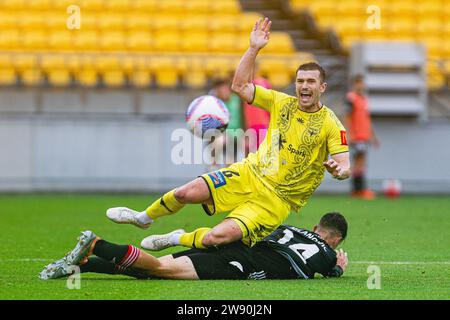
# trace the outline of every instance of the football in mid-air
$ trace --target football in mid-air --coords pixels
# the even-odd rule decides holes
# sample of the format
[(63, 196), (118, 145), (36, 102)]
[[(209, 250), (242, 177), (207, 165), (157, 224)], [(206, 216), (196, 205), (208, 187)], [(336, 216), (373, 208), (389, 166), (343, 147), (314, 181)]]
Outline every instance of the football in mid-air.
[(188, 107), (186, 113), (186, 122), (190, 131), (194, 133), (196, 136), (203, 137), (206, 131), (212, 129), (216, 129), (222, 131), (226, 130), (229, 120), (229, 112), (223, 101), (211, 95), (204, 95), (193, 100)]

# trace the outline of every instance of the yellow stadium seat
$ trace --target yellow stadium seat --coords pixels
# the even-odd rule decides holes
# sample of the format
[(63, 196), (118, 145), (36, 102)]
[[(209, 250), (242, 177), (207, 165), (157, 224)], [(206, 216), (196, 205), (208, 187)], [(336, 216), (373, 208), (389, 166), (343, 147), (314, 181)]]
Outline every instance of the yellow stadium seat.
[(80, 18), (80, 27), (79, 31), (84, 32), (90, 30), (96, 30), (98, 26), (98, 22), (99, 18), (98, 17), (95, 13), (89, 12), (85, 13), (83, 12)]
[(111, 87), (115, 87), (122, 86), (124, 82), (124, 73), (120, 65), (119, 58), (114, 56), (99, 56), (96, 60), (96, 66), (99, 71), (100, 75), (102, 76), (103, 82), (106, 86)]
[(69, 70), (66, 66), (66, 60), (65, 56), (61, 55), (43, 55), (41, 59), (41, 66), (47, 77), (48, 82), (53, 86), (66, 86), (70, 84), (71, 80), (71, 76)]
[(421, 1), (416, 4), (417, 6), (417, 10), (420, 14), (420, 15), (428, 17), (440, 17), (442, 14), (442, 7), (443, 3), (440, 1)]
[(82, 8), (83, 12), (86, 11), (92, 11), (96, 12), (97, 11), (101, 11), (105, 9), (104, 2), (103, 0), (80, 0), (78, 1), (80, 4), (80, 8)]
[(80, 69), (76, 71), (75, 77), (79, 84), (83, 86), (90, 87), (96, 86), (98, 82), (98, 78), (96, 69), (95, 68), (94, 56), (84, 56), (80, 58)]
[(117, 12), (124, 12), (129, 10), (131, 6), (131, 2), (134, 0), (106, 0), (108, 1), (104, 1), (104, 9)]
[(238, 24), (239, 32), (243, 32), (247, 34), (250, 34), (254, 26), (256, 21), (264, 17), (261, 14), (253, 12), (247, 12), (240, 16), (240, 23)]
[(391, 3), (387, 7), (389, 14), (394, 15), (398, 18), (412, 18), (416, 15), (417, 11), (417, 3), (416, 1), (404, 0), (398, 0)]
[(180, 34), (177, 32), (161, 32), (159, 33), (155, 33), (154, 36), (153, 47), (155, 51), (162, 52), (170, 52), (179, 51), (180, 49)]
[(14, 58), (14, 64), (23, 84), (28, 86), (32, 86), (40, 84), (42, 79), (41, 76), (41, 70), (38, 68), (36, 55), (32, 54), (21, 54)]
[(18, 27), (16, 16), (6, 12), (0, 12), (0, 30), (10, 29), (14, 29)]
[(335, 14), (336, 18), (340, 16), (340, 15), (344, 15), (347, 17), (356, 17), (367, 16), (366, 11), (367, 7), (364, 2), (352, 0), (342, 0), (338, 2), (337, 3), (337, 11), (336, 9), (331, 12)]
[(28, 50), (41, 49), (45, 49), (47, 46), (47, 39), (48, 41), (47, 35), (44, 31), (38, 30), (36, 31), (28, 31), (25, 33), (23, 33), (22, 44), (23, 48)]
[(59, 31), (63, 29), (67, 29), (67, 15), (55, 14), (55, 13), (51, 11), (45, 14), (45, 19), (44, 24), (46, 29), (55, 29)]
[(9, 54), (0, 53), (0, 85), (12, 85), (16, 84), (17, 80), (15, 70), (13, 66), (12, 60), (12, 56), (13, 55)]
[(208, 76), (212, 77), (216, 77), (223, 78), (229, 76), (230, 72), (234, 71), (236, 67), (233, 63), (231, 59), (223, 57), (216, 57), (212, 56), (214, 57), (210, 57), (206, 60), (205, 65), (206, 71)]
[(178, 62), (178, 69), (183, 69), (182, 75), (184, 84), (191, 88), (195, 89), (204, 88), (207, 82), (207, 76), (204, 59), (199, 57), (198, 58), (194, 57), (182, 62)]
[(210, 2), (210, 6), (209, 8), (212, 13), (221, 13), (225, 12), (228, 14), (236, 14), (236, 15), (240, 13), (241, 9), (239, 4), (238, 1), (212, 1)]
[(0, 49), (7, 50), (11, 50), (20, 48), (20, 35), (18, 30), (0, 30)]
[(153, 40), (152, 33), (143, 31), (137, 31), (139, 32), (134, 32), (130, 33), (126, 39), (126, 45), (128, 50), (133, 51), (151, 51), (153, 46), (152, 43)]
[(92, 31), (92, 30), (89, 31), (79, 30), (75, 35), (74, 45), (75, 49), (83, 51), (86, 50), (94, 50), (98, 49), (98, 35), (96, 31)]
[(194, 15), (196, 16), (192, 16), (187, 19), (182, 19), (180, 22), (180, 29), (184, 32), (205, 32), (209, 29), (209, 25), (212, 21), (211, 17), (207, 15)]
[(75, 74), (79, 69), (80, 71), (81, 61), (81, 57), (78, 55), (74, 54), (70, 54), (66, 56), (66, 68), (73, 74)]
[(74, 37), (75, 39), (74, 33), (77, 31), (73, 31), (67, 29), (63, 31), (55, 31), (49, 34), (48, 43), (49, 48), (50, 48), (56, 51), (67, 50), (73, 50), (74, 48)]
[(171, 32), (178, 31), (180, 28), (180, 20), (178, 16), (169, 15), (171, 16), (166, 15), (168, 16), (154, 16), (150, 25), (151, 25), (152, 30), (156, 32)]
[(52, 2), (51, 4), (53, 9), (63, 10), (65, 11), (68, 7), (75, 4), (76, 6), (78, 3), (78, 1), (70, 0), (52, 0)]
[(135, 0), (131, 1), (131, 10), (132, 10), (136, 13), (151, 13), (156, 11), (157, 5), (157, 3), (161, 0)]
[(125, 19), (124, 27), (129, 30), (134, 30), (146, 32), (150, 31), (152, 28), (152, 16), (149, 14), (142, 13), (140, 14), (133, 14), (132, 18)]
[(450, 21), (447, 21), (443, 23), (442, 30), (442, 34), (446, 39), (450, 39)]
[(108, 13), (104, 13), (99, 16), (97, 22), (97, 26), (100, 30), (105, 31), (116, 30), (120, 30), (124, 29), (124, 18), (122, 14), (116, 13), (106, 12)]
[(225, 33), (229, 32), (231, 33), (235, 32), (241, 29), (239, 25), (242, 19), (240, 16), (235, 16), (220, 15), (216, 16), (208, 22), (209, 30), (215, 33)]
[(45, 24), (43, 15), (39, 13), (33, 13), (31, 14), (25, 11), (23, 11), (18, 13), (19, 18), (18, 23), (18, 27), (23, 29), (36, 31), (38, 29), (45, 29)]
[(175, 63), (174, 59), (167, 57), (158, 57), (154, 56), (150, 61), (152, 68), (152, 73), (154, 74), (157, 85), (162, 88), (175, 88), (178, 84), (178, 70), (174, 69)]
[(387, 24), (387, 28), (391, 34), (399, 37), (406, 36), (413, 36), (416, 32), (415, 28), (416, 24), (416, 23), (415, 19), (411, 18), (398, 18), (390, 20)]
[(261, 64), (261, 73), (266, 74), (268, 79), (275, 88), (280, 88), (286, 87), (292, 83), (292, 79), (294, 75), (291, 73), (285, 61), (280, 59), (265, 59)]
[(443, 24), (441, 20), (439, 19), (423, 19), (425, 20), (420, 20), (418, 24), (417, 25), (417, 35), (419, 39), (422, 37), (427, 36), (431, 34), (436, 35), (443, 33)]
[(301, 11), (305, 9), (308, 5), (309, 3), (303, 0), (291, 0), (290, 3), (291, 7), (296, 11)]
[(427, 82), (427, 86), (431, 89), (440, 89), (445, 83), (445, 77), (442, 71), (442, 66), (436, 61), (428, 61), (426, 67)]
[(50, 0), (27, 0), (27, 9), (38, 10), (45, 10), (50, 9), (52, 5), (52, 1)]
[(366, 22), (364, 19), (356, 18), (349, 18), (347, 19), (339, 20), (334, 23), (332, 27), (336, 32), (339, 36), (345, 35), (346, 36), (355, 36), (360, 35), (364, 32), (371, 32), (375, 30), (368, 30), (367, 27)]
[(150, 61), (143, 57), (137, 57), (132, 58), (132, 69), (129, 75), (129, 80), (132, 85), (136, 87), (147, 87), (152, 83), (151, 74), (151, 68)]
[(17, 10), (25, 9), (26, 0), (3, 0), (2, 3), (2, 7), (8, 10), (14, 11)]
[(210, 40), (207, 32), (188, 32), (186, 33), (181, 35), (181, 47), (182, 51), (191, 52), (206, 52), (208, 49), (208, 47)]
[(185, 3), (189, 1), (181, 0), (167, 0), (165, 1), (159, 1), (157, 4), (156, 8), (157, 12), (163, 14), (163, 15), (168, 14), (174, 14), (181, 13), (179, 14), (185, 13)]
[(110, 51), (123, 51), (125, 48), (125, 36), (123, 32), (117, 31), (110, 31), (106, 32), (103, 32), (100, 37), (99, 42), (99, 47), (101, 50)]
[[(210, 51), (214, 52), (225, 53), (236, 53), (237, 49), (236, 45), (237, 39), (236, 35), (233, 33), (219, 33), (217, 34), (213, 34), (210, 39), (209, 47)], [(248, 42), (248, 37), (247, 40)]]
[(332, 15), (336, 16), (339, 14), (338, 11), (338, 3), (334, 2), (320, 1), (314, 1), (316, 2), (311, 2), (302, 8), (302, 10), (308, 10), (313, 16), (322, 15), (322, 14), (328, 16)]
[[(270, 36), (270, 40), (268, 44), (265, 48), (265, 51), (269, 53), (277, 54), (286, 53), (291, 53), (295, 52), (295, 49), (291, 38), (288, 33), (282, 32), (271, 32)], [(246, 41), (246, 46), (248, 46), (248, 41)], [(244, 41), (245, 38), (244, 38), (240, 41)]]
[(449, 59), (450, 59), (450, 42), (448, 41), (447, 41), (443, 44), (442, 49), (442, 54), (444, 58)]
[(421, 41), (426, 47), (427, 56), (430, 58), (440, 58), (444, 55), (443, 44), (445, 42), (443, 38), (436, 36), (431, 36), (426, 38), (422, 38)]
[(210, 12), (210, 6), (209, 8), (210, 1), (198, 0), (190, 0), (185, 2), (185, 6), (184, 7), (187, 13), (204, 14), (209, 14)]

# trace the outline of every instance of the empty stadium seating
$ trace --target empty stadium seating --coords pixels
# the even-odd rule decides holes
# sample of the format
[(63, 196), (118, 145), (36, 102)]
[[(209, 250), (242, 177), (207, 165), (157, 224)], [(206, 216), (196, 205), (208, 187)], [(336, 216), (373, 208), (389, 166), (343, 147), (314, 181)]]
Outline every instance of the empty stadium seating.
[[(3, 72), (0, 78), (0, 85), (38, 85), (45, 81), (48, 85), (65, 86), (76, 84), (87, 86), (95, 86), (102, 83), (108, 86), (119, 86), (123, 85), (171, 87), (182, 85), (193, 87), (204, 87), (210, 78), (218, 75), (229, 75), (235, 68), (239, 58), (248, 46), (248, 35), (255, 21), (262, 17), (258, 13), (242, 11), (238, 0), (223, 0), (217, 1), (199, 0), (0, 0), (0, 68)], [(294, 75), (287, 65), (296, 64), (314, 57), (296, 51), (289, 34), (281, 32), (273, 32), (271, 42), (264, 51), (267, 58), (277, 64), (277, 69), (266, 68), (266, 73), (277, 85), (285, 85)], [(67, 22), (80, 21), (79, 28), (67, 27), (75, 25)]]
[[(298, 11), (308, 10), (321, 28), (334, 30), (341, 40), (344, 46), (348, 49), (355, 41), (374, 40), (400, 40), (421, 42), (427, 50), (427, 56), (430, 61), (427, 67), (429, 77), (429, 88), (439, 88), (445, 84), (446, 78), (450, 79), (450, 74), (447, 69), (440, 67), (450, 60), (450, 18), (450, 2), (446, 0), (427, 0), (423, 1), (407, 0), (343, 0), (339, 1), (331, 0), (324, 0), (313, 2), (302, 0), (290, 0), (292, 7)], [(380, 9), (381, 25), (380, 29), (369, 28), (367, 23), (369, 16), (374, 12), (367, 8), (371, 6), (376, 6)]]

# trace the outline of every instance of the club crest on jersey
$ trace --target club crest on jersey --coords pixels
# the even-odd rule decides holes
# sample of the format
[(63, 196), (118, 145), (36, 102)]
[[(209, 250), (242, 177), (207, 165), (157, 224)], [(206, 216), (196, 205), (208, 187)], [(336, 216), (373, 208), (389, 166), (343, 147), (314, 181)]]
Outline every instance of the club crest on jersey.
[(214, 171), (216, 172), (208, 173), (208, 175), (212, 181), (215, 188), (218, 188), (224, 185), (226, 185), (226, 181), (225, 177), (221, 171)]

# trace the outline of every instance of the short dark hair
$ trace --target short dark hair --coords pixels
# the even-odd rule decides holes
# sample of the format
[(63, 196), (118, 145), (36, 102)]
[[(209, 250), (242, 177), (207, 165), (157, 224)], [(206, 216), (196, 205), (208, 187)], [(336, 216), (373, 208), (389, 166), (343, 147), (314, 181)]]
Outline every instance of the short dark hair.
[(354, 84), (359, 82), (364, 81), (364, 76), (361, 74), (356, 74), (354, 75), (353, 75), (351, 79), (351, 83)]
[(212, 87), (215, 88), (224, 85), (230, 85), (230, 79), (228, 78), (224, 78), (220, 77), (222, 78), (214, 78), (212, 81)]
[(346, 238), (347, 234), (348, 225), (346, 220), (344, 216), (338, 212), (329, 212), (331, 213), (326, 213), (321, 219), (319, 223), (319, 227), (330, 231), (339, 234), (342, 238), (343, 241)]
[(318, 70), (320, 73), (320, 78), (322, 83), (324, 82), (326, 77), (326, 73), (322, 66), (315, 62), (309, 62), (307, 63), (301, 64), (298, 68), (296, 72), (296, 74), (301, 70), (305, 71), (314, 70)]

